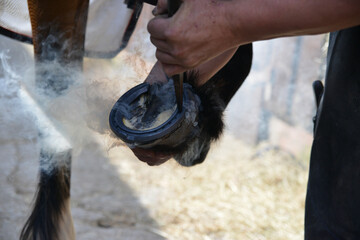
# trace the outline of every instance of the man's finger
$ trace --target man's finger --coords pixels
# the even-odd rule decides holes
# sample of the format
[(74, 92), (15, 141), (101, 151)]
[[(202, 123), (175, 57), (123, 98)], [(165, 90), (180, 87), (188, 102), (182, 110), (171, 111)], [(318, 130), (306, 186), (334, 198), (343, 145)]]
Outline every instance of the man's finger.
[(162, 51), (158, 49), (156, 51), (156, 57), (158, 60), (163, 66), (163, 68), (165, 72), (168, 76), (172, 76), (172, 75), (180, 73), (191, 69), (195, 67), (185, 65), (182, 61), (176, 58), (169, 53), (167, 52)]
[(151, 43), (158, 49), (161, 51), (165, 52), (169, 52), (171, 51), (171, 47), (166, 41), (159, 39), (155, 38), (151, 36), (150, 39)]
[(147, 26), (147, 29), (151, 36), (152, 37), (157, 39), (164, 40), (166, 39), (165, 35), (165, 31), (168, 27), (169, 22), (168, 19), (162, 17), (161, 15), (150, 20)]
[(173, 76), (173, 75), (182, 73), (188, 70), (188, 69), (185, 68), (179, 65), (163, 64), (162, 64), (164, 71), (165, 72), (167, 76)]
[(158, 60), (163, 64), (180, 64), (178, 60), (175, 58), (168, 52), (163, 51), (159, 49), (157, 49), (155, 55)]
[(154, 9), (153, 11), (153, 15), (156, 16), (166, 14), (167, 16), (168, 12), (167, 5), (167, 0), (158, 0), (157, 5)]

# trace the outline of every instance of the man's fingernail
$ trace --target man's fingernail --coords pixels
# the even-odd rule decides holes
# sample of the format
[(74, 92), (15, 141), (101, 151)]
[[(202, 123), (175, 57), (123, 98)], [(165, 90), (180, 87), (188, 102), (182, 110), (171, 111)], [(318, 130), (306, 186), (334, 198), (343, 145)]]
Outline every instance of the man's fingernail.
[(156, 7), (152, 10), (152, 14), (155, 16), (157, 16), (157, 7)]

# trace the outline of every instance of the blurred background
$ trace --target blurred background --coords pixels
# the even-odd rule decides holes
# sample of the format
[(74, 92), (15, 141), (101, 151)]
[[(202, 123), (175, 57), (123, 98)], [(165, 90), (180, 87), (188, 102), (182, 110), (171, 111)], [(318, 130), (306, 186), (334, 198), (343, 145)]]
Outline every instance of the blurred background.
[(172, 160), (160, 166), (150, 167), (136, 159), (126, 145), (112, 135), (108, 126), (108, 114), (116, 100), (130, 88), (144, 81), (155, 62), (155, 49), (151, 44), (145, 27), (151, 13), (143, 11), (128, 47), (113, 59), (85, 59), (84, 71), (66, 94), (56, 98), (43, 98), (34, 87), (32, 46), (0, 36), (0, 240), (18, 239), (19, 232), (28, 215), (37, 183), (39, 148), (37, 120), (32, 111), (24, 105), (20, 92), (25, 92), (35, 100), (45, 114), (71, 143), (73, 147), (71, 194), (71, 203), (77, 238), (81, 240), (110, 239), (148, 239), (152, 240), (163, 239), (303, 239), (304, 206), (313, 127), (312, 118), (315, 114), (315, 103), (311, 86), (312, 81), (324, 79), (327, 36), (323, 35), (286, 38), (255, 43), (252, 70), (244, 84), (231, 101), (225, 113), (226, 131), (218, 142), (214, 143), (204, 164), (190, 168), (181, 167)]

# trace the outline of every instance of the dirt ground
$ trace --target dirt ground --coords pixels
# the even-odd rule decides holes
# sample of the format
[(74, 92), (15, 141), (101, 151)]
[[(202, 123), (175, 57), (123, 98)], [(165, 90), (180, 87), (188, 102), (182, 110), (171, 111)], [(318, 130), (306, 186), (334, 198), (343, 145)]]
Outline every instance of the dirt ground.
[[(98, 239), (231, 239), (303, 239), (303, 214), (307, 172), (306, 162), (294, 159), (285, 153), (272, 150), (267, 151), (265, 145), (254, 149), (243, 144), (227, 132), (213, 148), (204, 164), (188, 169), (171, 162), (159, 167), (150, 167), (138, 161), (124, 145), (113, 148), (108, 152), (104, 152), (95, 144), (89, 144), (73, 162), (72, 175), (72, 211), (76, 229), (77, 239), (93, 240)], [(38, 147), (36, 143), (36, 129), (25, 129), (33, 131), (34, 135), (33, 139), (5, 138), (7, 128), (25, 128), (12, 123), (1, 124), (0, 155), (1, 182), (0, 221), (0, 239), (5, 240), (17, 239), (18, 233), (28, 214), (36, 183), (38, 160)]]
[[(172, 161), (159, 167), (150, 167), (136, 159), (128, 148), (120, 143), (114, 144), (110, 137), (94, 132), (95, 140), (86, 142), (73, 160), (71, 189), (72, 209), (77, 238), (82, 240), (111, 239), (227, 239), (303, 239), (303, 214), (307, 175), (307, 151), (303, 157), (294, 158), (285, 152), (275, 150), (269, 145), (265, 143), (255, 148), (247, 146), (233, 136), (233, 132), (226, 131), (220, 141), (213, 146), (205, 163), (192, 168), (182, 168)], [(15, 95), (3, 94), (0, 99), (1, 112), (3, 117), (0, 127), (0, 179), (0, 239), (5, 240), (17, 239), (19, 231), (29, 212), (36, 184), (39, 150), (36, 127), (29, 116), (16, 111), (20, 103)]]
[[(73, 161), (72, 176), (72, 210), (78, 239), (94, 240), (101, 239), (241, 239), (303, 239), (303, 214), (307, 172), (306, 164), (298, 159), (294, 159), (285, 153), (272, 150), (267, 151), (265, 147), (251, 148), (241, 143), (227, 132), (213, 148), (204, 164), (188, 169), (171, 162), (159, 167), (150, 167), (138, 161), (125, 146), (119, 146), (111, 149), (108, 153), (104, 152), (94, 143), (85, 147), (80, 155)], [(18, 233), (28, 214), (36, 183), (38, 160), (38, 147), (36, 143), (36, 129), (33, 129), (34, 139), (4, 139), (8, 127), (24, 128), (11, 123), (1, 124), (0, 161), (1, 176), (0, 227), (0, 239), (5, 240), (17, 239)]]
[[(153, 52), (138, 53), (143, 57), (133, 57), (140, 47), (135, 43), (117, 59), (109, 61), (89, 60), (85, 63), (85, 77), (88, 85), (83, 85), (63, 98), (45, 106), (49, 116), (64, 123), (64, 132), (74, 143), (74, 157), (72, 166), (71, 197), (72, 210), (77, 238), (81, 240), (115, 239), (134, 240), (187, 239), (260, 240), (264, 239), (289, 240), (303, 239), (303, 219), (310, 147), (305, 148), (302, 155), (294, 156), (267, 143), (254, 147), (246, 145), (238, 139), (234, 131), (226, 131), (220, 141), (214, 144), (205, 162), (199, 166), (187, 168), (177, 165), (173, 160), (159, 167), (150, 167), (136, 159), (126, 146), (112, 137), (108, 131), (107, 120), (108, 112), (115, 100), (130, 87), (142, 81), (153, 64)], [(14, 240), (18, 238), (19, 232), (29, 213), (37, 181), (39, 149), (37, 125), (30, 113), (22, 111), (18, 93), (21, 83), (11, 80), (9, 75), (0, 74), (0, 240)], [(18, 56), (17, 52), (26, 51), (21, 48), (15, 48), (6, 53)], [(9, 45), (8, 40), (0, 38), (0, 50)], [(51, 111), (54, 106), (65, 108), (58, 114)], [(130, 69), (125, 76), (119, 75), (124, 68)], [(235, 104), (227, 112), (238, 111)], [(229, 126), (234, 121), (226, 117)], [(29, 55), (26, 61), (32, 61)]]

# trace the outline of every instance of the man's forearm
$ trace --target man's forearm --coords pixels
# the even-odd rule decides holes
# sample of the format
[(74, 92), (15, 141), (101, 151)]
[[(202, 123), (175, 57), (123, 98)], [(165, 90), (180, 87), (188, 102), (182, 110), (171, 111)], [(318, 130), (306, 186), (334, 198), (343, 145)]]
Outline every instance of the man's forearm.
[[(166, 73), (172, 75), (194, 68), (207, 61), (234, 47), (255, 41), (288, 36), (314, 34), (323, 33), (353, 26), (360, 24), (360, 0), (230, 0), (183, 0), (182, 6), (172, 18), (157, 17), (149, 22), (148, 29), (151, 35), (151, 41), (157, 48), (156, 56), (163, 65)], [(166, 1), (160, 0), (161, 4), (166, 6)]]
[(231, 1), (223, 1), (221, 5), (228, 19), (229, 26), (233, 26), (232, 31), (239, 44), (280, 37), (291, 36), (317, 34), (330, 32), (360, 24), (360, 1), (356, 0), (268, 0), (235, 0)]

